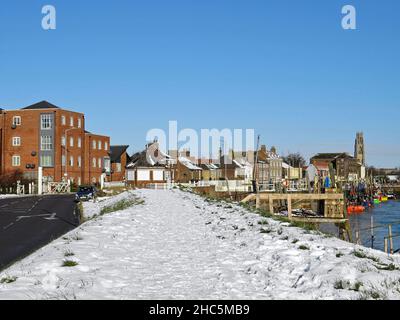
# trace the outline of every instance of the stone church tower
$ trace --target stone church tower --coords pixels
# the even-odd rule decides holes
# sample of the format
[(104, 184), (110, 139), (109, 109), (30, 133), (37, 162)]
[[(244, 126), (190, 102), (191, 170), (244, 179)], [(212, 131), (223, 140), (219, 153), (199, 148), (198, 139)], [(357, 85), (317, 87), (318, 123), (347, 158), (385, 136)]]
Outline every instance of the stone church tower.
[(355, 145), (355, 149), (354, 156), (358, 161), (358, 162), (364, 166), (365, 166), (366, 161), (365, 160), (365, 154), (364, 137), (362, 132), (357, 132), (356, 136)]

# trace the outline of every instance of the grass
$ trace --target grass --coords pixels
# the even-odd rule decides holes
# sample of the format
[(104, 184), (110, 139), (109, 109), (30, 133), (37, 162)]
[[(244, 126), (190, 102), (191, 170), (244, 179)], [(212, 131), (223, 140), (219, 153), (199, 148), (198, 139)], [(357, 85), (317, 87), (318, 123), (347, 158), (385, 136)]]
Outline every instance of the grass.
[(354, 252), (353, 250), (353, 255), (357, 257), (357, 258), (364, 259), (368, 259), (373, 261), (377, 263), (380, 263), (379, 259), (375, 257), (371, 256), (369, 256), (364, 252), (360, 250), (355, 250)]
[(384, 264), (379, 265), (381, 266), (377, 266), (375, 267), (379, 270), (390, 271), (395, 271), (400, 269), (395, 265), (392, 263), (388, 265)]
[(260, 231), (260, 233), (264, 234), (268, 234), (272, 232), (272, 230), (271, 229), (267, 229), (261, 228)]
[(62, 266), (63, 267), (74, 267), (78, 265), (79, 264), (75, 261), (71, 260), (64, 260)]
[(74, 256), (75, 255), (72, 251), (68, 250), (64, 252), (64, 256), (67, 257)]
[(3, 277), (0, 281), (0, 284), (9, 284), (15, 282), (17, 279), (17, 277), (13, 276), (5, 276), (7, 277)]
[(340, 257), (344, 256), (344, 254), (340, 252), (336, 254), (336, 258), (340, 258)]
[(363, 285), (363, 283), (359, 281), (355, 282), (353, 285), (348, 281), (341, 280), (337, 280), (334, 284), (334, 288), (337, 290), (343, 290), (348, 289), (346, 290), (352, 291), (359, 292), (361, 288)]
[(300, 245), (299, 248), (301, 250), (310, 250), (310, 248), (308, 246), (304, 245)]
[(292, 244), (296, 244), (299, 240), (298, 239), (294, 239), (292, 242)]
[(144, 200), (132, 196), (132, 197), (127, 198), (119, 201), (111, 205), (107, 206), (104, 207), (100, 212), (100, 216), (114, 212), (124, 210), (131, 207), (135, 205), (139, 205), (144, 203)]

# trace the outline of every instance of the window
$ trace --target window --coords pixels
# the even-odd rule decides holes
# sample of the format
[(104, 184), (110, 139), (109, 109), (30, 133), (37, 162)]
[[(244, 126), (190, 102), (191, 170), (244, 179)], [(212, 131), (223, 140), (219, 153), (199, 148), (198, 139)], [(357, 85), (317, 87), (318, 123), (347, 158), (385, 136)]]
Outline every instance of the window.
[(41, 129), (44, 130), (52, 129), (52, 115), (48, 114), (44, 114), (42, 115), (41, 116)]
[(116, 172), (121, 172), (121, 163), (116, 163)]
[(78, 185), (81, 185), (81, 177), (78, 177)]
[(74, 165), (74, 158), (71, 154), (69, 161), (69, 166), (73, 167)]
[(106, 141), (104, 147), (107, 152), (108, 150), (108, 144)]
[(21, 165), (21, 161), (20, 157), (21, 156), (16, 155), (12, 156), (12, 166), (19, 166)]
[(79, 136), (78, 141), (78, 148), (81, 148), (82, 144), (82, 140)]
[(102, 142), (100, 141), (98, 141), (98, 149), (101, 150), (102, 148)]
[(63, 114), (61, 117), (61, 122), (64, 127), (66, 124), (66, 118)]
[(96, 149), (96, 142), (94, 139), (92, 143), (92, 148), (95, 149)]
[(13, 119), (13, 125), (20, 126), (21, 124), (21, 116), (14, 116)]
[(72, 137), (70, 137), (70, 142), (69, 143), (70, 147), (73, 147), (74, 145), (74, 138)]
[(40, 165), (43, 167), (52, 167), (53, 165), (52, 156), (50, 155), (42, 155), (40, 159)]
[(78, 128), (81, 128), (82, 124), (81, 122), (82, 122), (80, 117), (79, 119), (78, 117)]
[(73, 127), (74, 125), (74, 119), (71, 115), (70, 120), (70, 126)]
[(97, 162), (96, 163), (96, 158), (93, 158), (92, 161), (93, 168), (96, 168)]
[(77, 163), (78, 167), (81, 167), (81, 156), (78, 156)]
[(65, 155), (62, 155), (62, 160), (61, 158), (62, 166), (64, 166), (66, 165), (66, 159)]
[(102, 162), (101, 158), (98, 158), (98, 167), (101, 168), (102, 168)]
[(64, 146), (66, 145), (66, 138), (67, 137), (63, 136), (61, 138), (61, 145)]
[(19, 137), (13, 137), (12, 141), (12, 145), (15, 146), (21, 146), (21, 138)]
[(49, 151), (53, 150), (52, 136), (41, 136), (41, 150), (44, 151)]

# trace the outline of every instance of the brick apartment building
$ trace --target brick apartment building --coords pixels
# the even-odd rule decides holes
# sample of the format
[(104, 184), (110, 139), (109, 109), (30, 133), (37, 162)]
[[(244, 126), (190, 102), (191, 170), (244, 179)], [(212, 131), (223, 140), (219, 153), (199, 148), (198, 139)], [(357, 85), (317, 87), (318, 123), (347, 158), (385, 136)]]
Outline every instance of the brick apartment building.
[(110, 137), (98, 135), (85, 131), (85, 114), (62, 109), (48, 102), (43, 101), (18, 110), (6, 110), (0, 109), (0, 174), (4, 174), (18, 170), (22, 172), (26, 178), (36, 180), (38, 173), (38, 167), (42, 166), (44, 180), (58, 182), (68, 180), (76, 184), (86, 184), (99, 183), (102, 173), (110, 171)]

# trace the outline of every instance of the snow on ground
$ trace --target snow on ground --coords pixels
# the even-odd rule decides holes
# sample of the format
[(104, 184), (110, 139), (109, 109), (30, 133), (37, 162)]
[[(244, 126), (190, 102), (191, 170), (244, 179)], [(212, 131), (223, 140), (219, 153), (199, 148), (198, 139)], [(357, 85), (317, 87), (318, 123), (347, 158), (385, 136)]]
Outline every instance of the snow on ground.
[[(53, 242), (0, 274), (0, 299), (361, 299), (365, 298), (400, 299), (400, 271), (380, 270), (400, 267), (400, 257), (388, 257), (383, 253), (353, 245), (331, 237), (289, 226), (274, 220), (263, 218), (239, 206), (223, 202), (211, 202), (192, 194), (177, 190), (167, 191), (139, 190), (117, 196), (122, 199), (133, 194), (145, 200), (144, 204), (134, 206), (125, 210), (94, 218), (66, 236)], [(93, 217), (103, 206), (116, 202), (114, 198), (97, 203), (85, 203), (85, 210)], [(77, 262), (75, 267), (61, 267), (65, 259)], [(73, 253), (73, 256), (65, 257), (65, 253)]]

